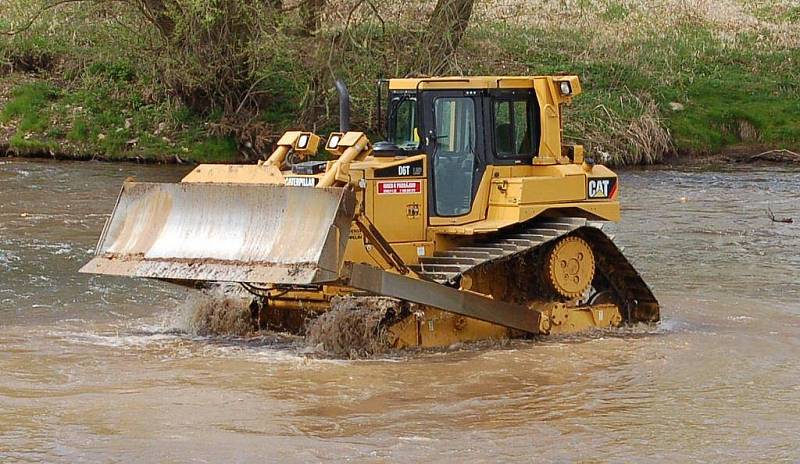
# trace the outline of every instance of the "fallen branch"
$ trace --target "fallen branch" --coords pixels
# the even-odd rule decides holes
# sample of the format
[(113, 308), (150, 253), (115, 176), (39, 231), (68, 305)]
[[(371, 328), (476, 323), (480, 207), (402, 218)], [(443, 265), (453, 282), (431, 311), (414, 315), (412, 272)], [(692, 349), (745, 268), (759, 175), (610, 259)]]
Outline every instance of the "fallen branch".
[(760, 160), (767, 161), (790, 162), (800, 163), (800, 154), (794, 152), (786, 149), (779, 149), (777, 150), (770, 150), (765, 152), (750, 156), (748, 161), (756, 161)]
[(776, 218), (771, 208), (767, 208), (767, 215), (771, 220), (772, 222), (781, 223), (787, 223), (789, 224), (793, 223), (793, 218), (789, 217), (780, 218)]

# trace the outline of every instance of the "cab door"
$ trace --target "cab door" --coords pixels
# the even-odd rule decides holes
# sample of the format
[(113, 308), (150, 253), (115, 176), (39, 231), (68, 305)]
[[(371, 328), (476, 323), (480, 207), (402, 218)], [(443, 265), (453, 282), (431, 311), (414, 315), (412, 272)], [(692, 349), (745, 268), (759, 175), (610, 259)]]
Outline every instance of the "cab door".
[(425, 141), (429, 158), (429, 178), (432, 186), (428, 200), (430, 216), (445, 217), (459, 217), (470, 213), (474, 201), (474, 197), (486, 166), (482, 118), (483, 111), (482, 102), (477, 91), (428, 91), (423, 94), (422, 103), (426, 110), (424, 116), (424, 125), (427, 129)]

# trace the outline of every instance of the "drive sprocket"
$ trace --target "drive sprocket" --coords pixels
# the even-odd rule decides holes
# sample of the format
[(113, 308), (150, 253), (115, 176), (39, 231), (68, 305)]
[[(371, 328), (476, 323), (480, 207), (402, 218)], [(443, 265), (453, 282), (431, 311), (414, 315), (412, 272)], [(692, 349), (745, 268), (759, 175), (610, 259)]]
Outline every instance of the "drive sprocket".
[(547, 284), (558, 294), (566, 298), (572, 299), (582, 296), (591, 285), (595, 272), (595, 257), (589, 244), (583, 238), (576, 236), (568, 236), (558, 241), (549, 251), (546, 257), (546, 268)]

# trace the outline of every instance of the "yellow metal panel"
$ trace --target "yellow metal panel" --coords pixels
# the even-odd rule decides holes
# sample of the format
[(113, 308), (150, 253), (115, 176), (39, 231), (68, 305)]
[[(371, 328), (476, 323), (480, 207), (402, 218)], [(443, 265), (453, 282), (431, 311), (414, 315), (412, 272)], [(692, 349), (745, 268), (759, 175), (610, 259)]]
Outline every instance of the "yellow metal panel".
[(277, 168), (271, 165), (234, 165), (200, 164), (181, 180), (182, 183), (236, 183), (259, 184), (283, 184), (285, 181), (283, 176)]
[(393, 348), (399, 349), (410, 347), (439, 347), (448, 346), (453, 344), (479, 340), (504, 339), (519, 335), (516, 331), (494, 324), (458, 315), (427, 307), (422, 307), (421, 315), (414, 314), (389, 327), (389, 334)]
[(620, 205), (619, 201), (608, 201), (606, 202), (601, 202), (595, 203), (585, 202), (579, 203), (578, 208), (587, 212), (601, 219), (611, 221), (618, 222), (620, 219)]
[[(360, 204), (363, 200), (363, 212), (407, 264), (416, 264), (419, 253), (430, 255), (433, 251), (433, 242), (425, 242), (427, 206), (426, 202), (427, 184), (425, 177), (426, 168), (424, 163), (423, 174), (419, 176), (375, 178), (374, 169), (385, 168), (425, 159), (424, 155), (404, 158), (377, 158), (369, 157), (363, 161), (355, 162), (351, 167), (352, 185), (358, 185), (361, 179), (367, 180), (363, 190), (358, 190), (357, 199)], [(365, 246), (362, 232), (354, 223), (351, 227), (348, 244), (345, 255), (347, 261), (377, 265), (384, 268), (388, 267), (381, 257), (378, 251)], [(385, 193), (379, 194), (378, 190), (381, 182)], [(419, 192), (404, 193), (418, 188)]]
[(582, 175), (573, 175), (564, 177), (532, 177), (524, 178), (522, 182), (522, 188), (520, 204), (535, 204), (583, 200), (585, 196), (586, 177)]
[(421, 241), (425, 239), (426, 197), (426, 179), (420, 178), (402, 177), (404, 178), (383, 178), (368, 181), (368, 188), (371, 194), (375, 206), (373, 210), (371, 220), (388, 242), (398, 242)]
[[(587, 171), (587, 175), (595, 177), (617, 177), (617, 175), (610, 169), (605, 166), (601, 165), (596, 165)], [(579, 165), (575, 167), (580, 168)]]
[(550, 176), (555, 177), (573, 175), (583, 175), (585, 172), (583, 168), (579, 165), (571, 164), (565, 165), (534, 166), (533, 165), (530, 176)]
[(385, 269), (391, 267), (381, 256), (379, 252), (373, 249), (367, 249), (362, 232), (354, 222), (351, 225), (348, 242), (345, 251), (344, 260), (348, 262), (363, 263), (373, 265)]
[[(540, 111), (541, 131), (539, 153), (538, 158), (548, 158), (554, 160), (561, 156), (561, 129), (559, 103), (554, 92), (554, 87), (551, 79), (535, 79), (535, 86), (536, 93), (539, 103)], [(544, 163), (547, 160), (537, 160)]]
[(281, 137), (278, 141), (276, 145), (283, 146), (294, 146), (295, 142), (302, 132), (300, 131), (286, 131)]
[(420, 256), (429, 256), (433, 254), (434, 250), (434, 242), (408, 242), (406, 243), (392, 243), (391, 246), (401, 257), (407, 265), (417, 264)]
[(345, 147), (350, 147), (356, 145), (364, 135), (364, 132), (351, 131), (344, 134), (341, 138), (338, 145)]
[(352, 163), (351, 168), (365, 169), (367, 179), (375, 179), (375, 169), (381, 169), (413, 163), (421, 160), (423, 163), (423, 173), (419, 176), (414, 176), (414, 178), (423, 178), (427, 176), (427, 155), (417, 155), (405, 157), (401, 156), (381, 158), (369, 158), (357, 164)]

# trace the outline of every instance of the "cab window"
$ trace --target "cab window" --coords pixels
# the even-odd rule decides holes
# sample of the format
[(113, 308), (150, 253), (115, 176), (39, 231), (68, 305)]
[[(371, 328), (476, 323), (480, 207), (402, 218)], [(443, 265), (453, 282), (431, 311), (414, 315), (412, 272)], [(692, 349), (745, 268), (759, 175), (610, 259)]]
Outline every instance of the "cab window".
[(494, 139), (495, 154), (501, 158), (508, 158), (524, 156), (531, 156), (533, 152), (533, 140), (534, 136), (533, 125), (533, 112), (528, 98), (511, 98), (507, 99), (496, 99), (493, 106), (494, 122)]
[(419, 138), (416, 129), (417, 124), (416, 115), (416, 100), (411, 98), (398, 98), (393, 100), (390, 114), (389, 129), (389, 141), (401, 148), (408, 149), (416, 148), (419, 144)]

